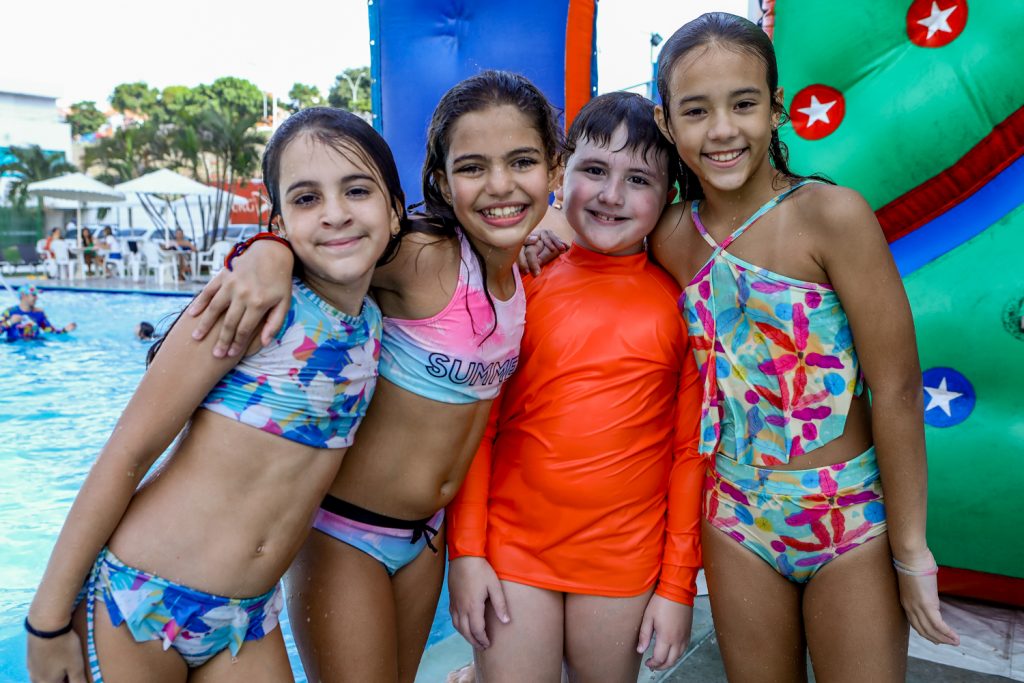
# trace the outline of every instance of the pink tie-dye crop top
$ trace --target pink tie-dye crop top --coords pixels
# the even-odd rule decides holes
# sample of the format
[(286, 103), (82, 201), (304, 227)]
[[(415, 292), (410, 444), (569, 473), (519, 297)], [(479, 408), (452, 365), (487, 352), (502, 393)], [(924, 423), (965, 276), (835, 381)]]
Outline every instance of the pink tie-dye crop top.
[(400, 387), (423, 397), (446, 403), (469, 403), (496, 398), (502, 383), (516, 370), (525, 320), (526, 300), (518, 269), (514, 273), (516, 287), (514, 295), (506, 302), (488, 296), (480, 266), (462, 230), (458, 230), (461, 263), (456, 291), (446, 307), (432, 318), (412, 320), (384, 316), (381, 354), (379, 368), (380, 376)]

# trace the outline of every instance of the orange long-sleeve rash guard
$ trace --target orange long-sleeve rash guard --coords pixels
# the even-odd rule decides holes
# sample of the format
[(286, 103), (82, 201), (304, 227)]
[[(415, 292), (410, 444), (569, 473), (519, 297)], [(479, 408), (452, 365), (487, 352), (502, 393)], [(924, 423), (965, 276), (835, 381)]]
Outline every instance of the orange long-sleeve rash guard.
[(493, 406), (489, 426), (462, 488), (448, 509), (448, 542), (451, 556), (485, 556), (500, 578), (551, 590), (617, 597), (639, 595), (658, 580), (657, 593), (673, 601), (692, 604), (700, 561), (699, 520), (704, 464), (696, 452), (701, 388), (677, 302), (680, 288), (643, 254), (610, 258), (575, 245), (536, 278), (526, 280), (527, 322), (517, 370)]

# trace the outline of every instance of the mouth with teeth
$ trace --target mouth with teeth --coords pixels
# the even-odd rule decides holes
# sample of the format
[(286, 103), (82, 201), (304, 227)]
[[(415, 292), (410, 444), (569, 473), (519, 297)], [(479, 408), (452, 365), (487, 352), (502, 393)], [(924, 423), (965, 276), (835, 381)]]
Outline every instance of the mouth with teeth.
[(594, 210), (587, 210), (588, 213), (599, 222), (608, 223), (615, 223), (627, 220), (626, 217), (612, 215)]
[(504, 227), (517, 224), (525, 214), (527, 208), (527, 204), (512, 204), (485, 208), (478, 211), (487, 223), (499, 227)]
[(703, 154), (704, 157), (717, 164), (729, 164), (739, 158), (746, 150), (746, 148), (741, 149), (737, 149)]

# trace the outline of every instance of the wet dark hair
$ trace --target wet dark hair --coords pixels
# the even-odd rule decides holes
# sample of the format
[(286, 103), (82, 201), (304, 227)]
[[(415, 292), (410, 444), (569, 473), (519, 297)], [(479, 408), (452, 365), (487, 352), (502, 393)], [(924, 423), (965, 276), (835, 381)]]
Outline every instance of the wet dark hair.
[(377, 265), (391, 261), (397, 251), (402, 236), (411, 229), (405, 207), (405, 196), (392, 152), (382, 136), (360, 117), (345, 110), (328, 107), (310, 107), (289, 116), (276, 131), (265, 148), (262, 163), (263, 181), (271, 206), (268, 218), (268, 225), (282, 213), (282, 198), (279, 185), (281, 157), (288, 144), (301, 134), (309, 134), (317, 141), (343, 154), (354, 154), (365, 164), (375, 170), (384, 185), (381, 189), (387, 194), (389, 204), (400, 220), (400, 231), (389, 242)]
[[(405, 197), (394, 158), (388, 145), (376, 130), (360, 117), (344, 110), (327, 107), (312, 107), (300, 111), (288, 117), (272, 136), (265, 149), (262, 164), (263, 181), (271, 206), (267, 221), (268, 225), (282, 213), (282, 198), (279, 185), (281, 156), (288, 145), (300, 134), (309, 134), (315, 140), (345, 155), (354, 155), (370, 168), (376, 170), (391, 207), (399, 217), (400, 229), (389, 241), (377, 265), (388, 263), (397, 252), (402, 237), (412, 229), (405, 207)], [(147, 366), (152, 362), (164, 339), (180, 318), (180, 313), (163, 335), (147, 352)], [(296, 274), (301, 274), (301, 264), (297, 259), (294, 266)]]
[[(776, 55), (771, 40), (761, 27), (743, 17), (723, 12), (711, 12), (702, 15), (679, 28), (665, 43), (659, 55), (657, 66), (657, 86), (662, 102), (666, 123), (671, 122), (670, 111), (672, 96), (670, 89), (670, 81), (673, 69), (680, 59), (695, 48), (716, 45), (755, 57), (764, 64), (772, 112), (779, 115), (779, 126), (789, 119), (783, 104), (776, 99), (779, 79)], [(808, 178), (833, 183), (827, 178), (820, 175), (803, 176), (795, 173), (788, 167), (788, 149), (780, 139), (777, 129), (773, 129), (769, 146), (769, 160), (774, 168), (789, 179), (796, 180)], [(681, 170), (682, 178), (683, 199), (699, 199), (704, 197), (698, 176), (683, 163)]]
[(151, 323), (145, 321), (139, 322), (138, 337), (142, 340), (149, 340), (154, 338), (155, 329)]
[(650, 154), (655, 160), (660, 153), (667, 162), (668, 186), (672, 188), (678, 177), (679, 161), (676, 149), (660, 131), (654, 117), (654, 103), (637, 93), (625, 92), (611, 92), (599, 96), (589, 101), (579, 112), (567, 132), (561, 160), (563, 165), (575, 151), (582, 138), (602, 146), (607, 146), (620, 126), (626, 126), (627, 139), (620, 151), (627, 149), (640, 154), (645, 161), (651, 162)]
[[(424, 224), (420, 230), (444, 238), (454, 238), (459, 222), (450, 203), (446, 200), (438, 182), (438, 177), (444, 174), (452, 139), (452, 133), (459, 119), (464, 115), (503, 105), (515, 107), (530, 123), (541, 139), (544, 154), (550, 169), (557, 163), (562, 139), (557, 111), (538, 88), (524, 76), (509, 71), (487, 70), (459, 82), (445, 93), (434, 110), (427, 132), (426, 154), (421, 172), (423, 202), (410, 208), (424, 207), (426, 220), (417, 222)], [(486, 262), (471, 241), (467, 240), (480, 266), (484, 283), (487, 280)], [(486, 286), (485, 293), (496, 318), (496, 309)]]

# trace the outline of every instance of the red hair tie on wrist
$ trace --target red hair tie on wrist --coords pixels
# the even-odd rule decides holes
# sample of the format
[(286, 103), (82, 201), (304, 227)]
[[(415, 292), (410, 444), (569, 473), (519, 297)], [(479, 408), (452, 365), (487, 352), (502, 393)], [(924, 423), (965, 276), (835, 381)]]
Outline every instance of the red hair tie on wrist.
[(227, 255), (224, 260), (224, 266), (227, 270), (232, 271), (231, 263), (233, 259), (239, 256), (251, 246), (255, 242), (261, 240), (270, 240), (278, 242), (291, 249), (290, 241), (274, 233), (268, 231), (266, 232), (260, 232), (245, 240), (235, 244)]

